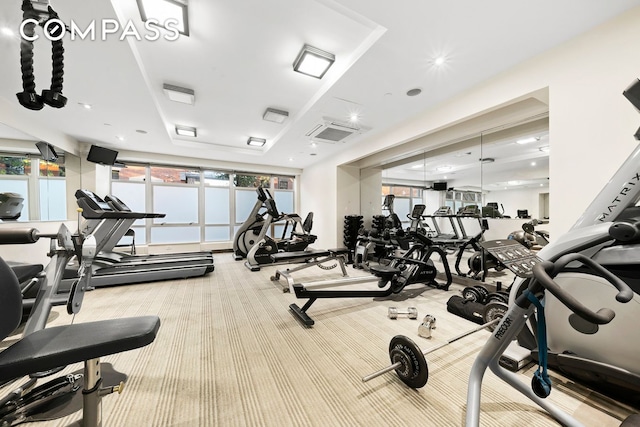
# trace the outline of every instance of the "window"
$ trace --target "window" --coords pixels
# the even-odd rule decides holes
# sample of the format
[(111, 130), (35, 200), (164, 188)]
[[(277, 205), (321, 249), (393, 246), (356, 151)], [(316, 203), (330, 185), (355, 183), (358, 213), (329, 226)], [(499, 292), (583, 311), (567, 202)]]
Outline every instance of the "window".
[(60, 156), (55, 162), (49, 162), (35, 156), (5, 154), (0, 157), (0, 192), (11, 192), (16, 193), (23, 197), (23, 207), (18, 221), (32, 221), (39, 220), (46, 221), (67, 219), (66, 204), (66, 196), (66, 188), (64, 156)]
[(266, 188), (270, 188), (271, 177), (262, 175), (240, 174), (236, 174), (234, 178), (234, 186), (241, 188), (256, 188), (261, 187)]
[(136, 233), (136, 242), (163, 243), (227, 242), (232, 240), (236, 229), (246, 220), (257, 201), (256, 187), (261, 186), (270, 190), (280, 210), (287, 213), (294, 212), (295, 202), (295, 178), (286, 176), (271, 176), (262, 174), (240, 173), (179, 167), (152, 165), (148, 166), (128, 164), (125, 168), (112, 167), (111, 192), (120, 198), (134, 211), (165, 213), (166, 217), (150, 220), (138, 220), (132, 227)]

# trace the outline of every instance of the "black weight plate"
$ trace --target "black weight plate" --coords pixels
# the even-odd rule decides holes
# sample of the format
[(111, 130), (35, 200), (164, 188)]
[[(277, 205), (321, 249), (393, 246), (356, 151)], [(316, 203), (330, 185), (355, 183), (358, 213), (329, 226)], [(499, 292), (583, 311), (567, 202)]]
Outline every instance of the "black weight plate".
[(392, 365), (399, 361), (402, 365), (394, 371), (405, 384), (414, 389), (424, 387), (428, 380), (428, 369), (427, 362), (421, 350), (412, 340), (405, 336), (397, 335), (390, 340), (389, 351), (390, 358)]
[[(488, 323), (498, 318), (502, 318), (506, 313), (508, 309), (508, 305), (504, 303), (496, 301), (492, 301), (485, 305), (483, 313), (483, 322)], [(493, 331), (497, 325), (487, 328), (491, 331)]]
[(465, 300), (469, 300), (475, 302), (482, 303), (482, 296), (478, 290), (474, 287), (465, 287), (462, 291), (462, 295)]
[(487, 298), (489, 294), (489, 292), (487, 288), (481, 285), (477, 285), (473, 287), (478, 290), (482, 298), (482, 300), (478, 302), (485, 303), (487, 300)]
[(495, 292), (493, 292), (488, 295), (486, 299), (487, 303), (496, 301), (497, 302), (508, 303), (508, 295), (505, 296), (503, 293)]

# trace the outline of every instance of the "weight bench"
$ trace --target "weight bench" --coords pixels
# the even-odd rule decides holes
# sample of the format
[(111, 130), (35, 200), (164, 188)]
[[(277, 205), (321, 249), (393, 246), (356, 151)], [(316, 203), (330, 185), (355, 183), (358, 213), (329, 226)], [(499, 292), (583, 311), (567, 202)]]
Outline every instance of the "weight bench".
[[(122, 386), (102, 388), (99, 358), (105, 356), (146, 346), (154, 341), (161, 322), (157, 316), (145, 316), (98, 321), (47, 328), (30, 333), (1, 352), (0, 353), (0, 383), (9, 382), (34, 373), (47, 371), (78, 362), (84, 362), (83, 417), (83, 427), (98, 427), (102, 425), (100, 402), (102, 396), (116, 391), (121, 392)], [(0, 339), (4, 340), (14, 331), (20, 322), (22, 314), (22, 298), (18, 281), (10, 267), (0, 257)]]
[[(291, 275), (291, 273), (315, 266), (325, 270), (332, 269), (339, 265), (341, 269), (343, 278), (348, 276), (344, 263), (349, 262), (349, 258), (351, 253), (348, 248), (334, 248), (336, 249), (318, 250), (311, 250), (292, 252), (282, 252), (270, 255), (274, 263), (302, 263), (302, 265), (282, 270), (277, 270), (271, 278), (272, 282), (279, 282), (281, 277), (285, 279), (286, 283), (281, 283), (283, 292), (292, 292), (293, 286), (295, 282)], [(321, 264), (332, 261), (336, 261), (333, 265), (325, 266)]]

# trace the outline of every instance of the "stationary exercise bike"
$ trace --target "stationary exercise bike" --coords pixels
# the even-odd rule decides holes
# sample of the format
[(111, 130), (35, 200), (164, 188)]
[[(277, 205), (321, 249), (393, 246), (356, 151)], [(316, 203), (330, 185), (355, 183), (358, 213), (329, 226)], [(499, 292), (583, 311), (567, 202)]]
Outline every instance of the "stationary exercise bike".
[[(519, 278), (511, 288), (509, 310), (477, 359), (470, 377), (467, 405), (467, 425), (478, 425), (481, 380), (484, 370), (489, 366), (498, 375), (537, 403), (565, 425), (581, 425), (564, 413), (549, 405), (539, 397), (551, 385), (537, 381), (537, 389), (533, 395), (530, 389), (519, 385), (497, 367), (497, 360), (504, 350), (503, 342), (516, 335), (520, 345), (531, 350), (542, 361), (546, 359), (549, 367), (607, 394), (640, 406), (640, 367), (637, 362), (640, 351), (640, 331), (636, 326), (640, 320), (640, 274), (640, 207), (636, 206), (640, 199), (640, 146), (638, 146), (611, 179), (569, 231), (540, 250), (538, 257), (551, 263), (535, 277), (552, 276), (552, 284), (547, 278), (544, 287), (552, 291), (544, 293), (544, 310), (548, 328), (537, 329), (542, 324), (541, 317), (533, 315), (533, 306), (522, 300), (527, 288), (537, 298), (542, 290), (536, 286), (532, 278)], [(640, 111), (640, 81), (638, 79), (624, 91), (625, 97)], [(604, 304), (609, 313), (605, 322), (585, 313), (599, 310)], [(580, 255), (582, 265), (565, 261), (572, 254)], [(624, 301), (620, 299), (615, 288), (626, 287)], [(610, 284), (619, 279), (623, 282), (614, 286)], [(529, 322), (529, 328), (525, 328), (525, 317)], [(546, 343), (538, 338), (542, 336), (546, 336)], [(640, 140), (640, 130), (634, 136)]]

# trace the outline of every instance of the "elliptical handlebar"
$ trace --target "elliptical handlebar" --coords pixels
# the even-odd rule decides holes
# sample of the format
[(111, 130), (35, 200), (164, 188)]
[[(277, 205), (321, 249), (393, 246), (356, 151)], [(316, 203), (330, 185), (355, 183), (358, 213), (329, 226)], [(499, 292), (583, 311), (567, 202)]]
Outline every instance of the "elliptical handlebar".
[(596, 262), (581, 254), (577, 253), (573, 253), (562, 256), (555, 262), (546, 261), (536, 264), (533, 268), (533, 272), (534, 276), (537, 280), (531, 283), (537, 283), (553, 294), (560, 301), (572, 311), (585, 320), (595, 324), (608, 324), (615, 316), (615, 312), (608, 308), (602, 308), (595, 312), (586, 307), (575, 298), (560, 287), (553, 279), (566, 265), (574, 261), (577, 261), (590, 268), (599, 275), (604, 278), (609, 282), (619, 291), (616, 296), (617, 301), (623, 303), (629, 302), (633, 297), (633, 291), (626, 283)]

